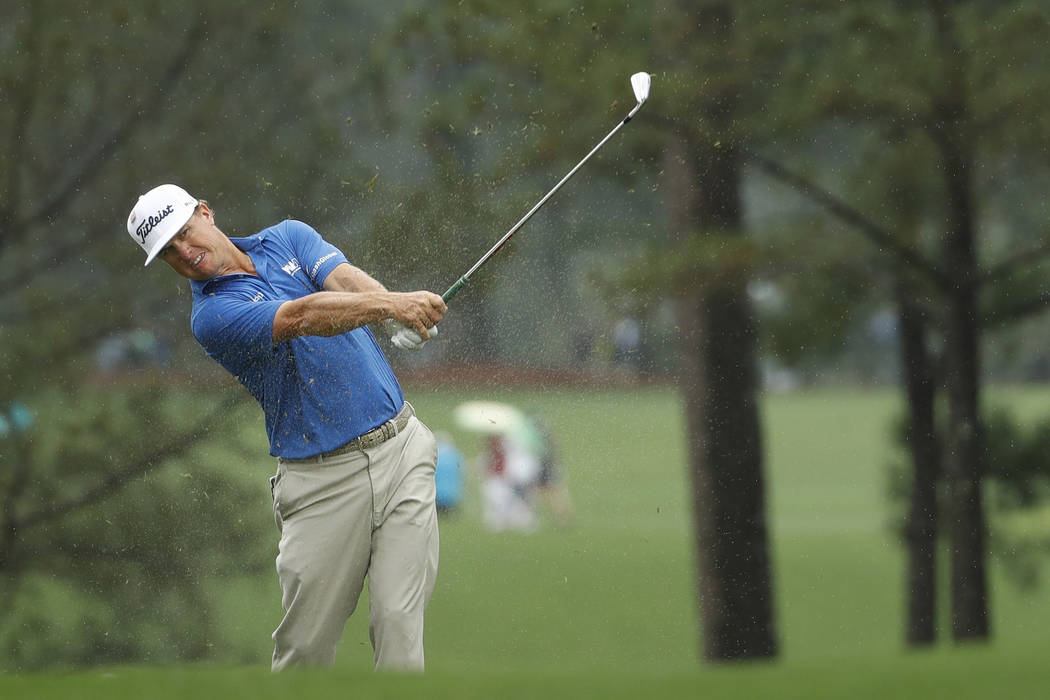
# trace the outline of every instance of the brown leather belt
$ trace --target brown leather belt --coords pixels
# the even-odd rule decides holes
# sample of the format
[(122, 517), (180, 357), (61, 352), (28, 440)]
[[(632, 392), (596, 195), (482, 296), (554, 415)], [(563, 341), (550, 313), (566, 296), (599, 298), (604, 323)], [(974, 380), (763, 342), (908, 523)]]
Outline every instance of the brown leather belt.
[(317, 462), (354, 451), (358, 451), (374, 447), (401, 433), (415, 414), (414, 409), (410, 403), (405, 402), (401, 410), (394, 418), (346, 443), (342, 446), (316, 456), (305, 458), (282, 458), (283, 462), (295, 463), (308, 462)]

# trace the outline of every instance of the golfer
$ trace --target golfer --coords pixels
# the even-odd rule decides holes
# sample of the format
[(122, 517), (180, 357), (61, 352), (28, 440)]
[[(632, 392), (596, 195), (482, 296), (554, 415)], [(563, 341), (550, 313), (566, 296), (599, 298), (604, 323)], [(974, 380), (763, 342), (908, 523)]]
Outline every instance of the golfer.
[(400, 329), (400, 345), (419, 348), (447, 309), (441, 297), (430, 292), (392, 293), (354, 265), (307, 224), (286, 220), (247, 238), (228, 238), (217, 226), (211, 207), (174, 184), (156, 187), (138, 199), (128, 219), (127, 232), (147, 252), (146, 265), (157, 256), (190, 282), (193, 294), (192, 331), (207, 353), (242, 383), (263, 407), (271, 454), (278, 458), (276, 474), (270, 479), (274, 516), (281, 536), (276, 564), (283, 595), (284, 617), (274, 633), (273, 669), (331, 664), (346, 622), (356, 607), (367, 574), (370, 588), (370, 630), (376, 670), (423, 670), (424, 612), (434, 587), (439, 551), (434, 479), (436, 444), (433, 435), (415, 415), (367, 323), (384, 322)]

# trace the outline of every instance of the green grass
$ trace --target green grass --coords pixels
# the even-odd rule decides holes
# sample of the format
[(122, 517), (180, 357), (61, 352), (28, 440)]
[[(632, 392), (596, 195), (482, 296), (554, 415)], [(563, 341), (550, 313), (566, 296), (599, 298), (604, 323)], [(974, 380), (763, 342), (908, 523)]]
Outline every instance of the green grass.
[(707, 668), (664, 674), (642, 668), (613, 669), (591, 674), (569, 673), (554, 667), (543, 672), (486, 670), (465, 672), (429, 671), (423, 676), (386, 675), (341, 668), (318, 671), (290, 671), (275, 676), (262, 669), (197, 667), (190, 669), (113, 668), (63, 676), (25, 676), (0, 680), (5, 698), (141, 700), (183, 700), (187, 698), (252, 698), (258, 700), (295, 698), (438, 698), (475, 699), (594, 698), (634, 700), (641, 698), (768, 698), (786, 700), (920, 698), (924, 700), (956, 700), (962, 698), (1040, 699), (1045, 697), (1045, 653), (1039, 648), (1019, 654), (983, 649), (961, 650), (891, 657), (855, 658), (834, 661), (758, 664)]
[[(451, 433), (469, 456), (477, 453), (479, 441), (451, 424), (451, 408), (468, 397), (506, 400), (541, 413), (556, 432), (576, 508), (576, 527), (565, 532), (547, 528), (533, 535), (490, 534), (479, 527), (476, 482), (470, 480), (464, 512), (442, 522), (442, 556), (438, 585), (427, 618), (427, 674), (417, 678), (372, 673), (365, 599), (349, 624), (334, 669), (273, 675), (268, 673), (269, 635), (280, 616), (276, 576), (220, 584), (223, 619), (246, 667), (114, 668), (65, 674), (0, 676), (0, 697), (285, 697), (292, 693), (306, 697), (632, 697), (920, 698), (1045, 697), (1046, 630), (1050, 628), (1050, 602), (1044, 590), (1017, 592), (993, 566), (991, 605), (994, 637), (990, 644), (960, 647), (945, 643), (931, 652), (906, 652), (903, 646), (903, 553), (890, 532), (885, 476), (892, 449), (886, 427), (900, 403), (897, 393), (829, 391), (767, 397), (763, 402), (780, 657), (774, 662), (718, 666), (700, 663), (682, 418), (677, 395), (668, 389), (589, 391), (552, 390), (468, 392), (409, 387), (409, 397), (430, 427)], [(1030, 417), (1044, 410), (1050, 391), (1010, 390), (997, 397)], [(263, 455), (235, 466), (263, 488), (273, 465)], [(263, 439), (257, 416), (243, 429), (253, 443)]]

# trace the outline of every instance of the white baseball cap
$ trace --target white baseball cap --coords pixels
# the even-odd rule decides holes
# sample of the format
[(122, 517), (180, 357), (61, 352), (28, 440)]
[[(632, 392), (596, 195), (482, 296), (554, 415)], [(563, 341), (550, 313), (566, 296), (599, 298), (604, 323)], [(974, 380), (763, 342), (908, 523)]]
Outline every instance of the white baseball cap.
[(147, 253), (145, 265), (149, 264), (190, 218), (199, 202), (181, 187), (173, 184), (165, 184), (154, 188), (141, 196), (132, 210), (127, 221), (127, 232)]

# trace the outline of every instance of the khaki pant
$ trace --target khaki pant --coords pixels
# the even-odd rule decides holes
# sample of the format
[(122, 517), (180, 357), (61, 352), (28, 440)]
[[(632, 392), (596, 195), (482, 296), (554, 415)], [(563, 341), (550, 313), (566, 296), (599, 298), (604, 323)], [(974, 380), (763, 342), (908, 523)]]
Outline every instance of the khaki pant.
[(294, 665), (314, 666), (331, 664), (346, 622), (355, 609), (367, 574), (369, 580), (370, 630), (376, 669), (422, 671), (424, 664), (423, 640), (424, 612), (434, 588), (438, 563), (439, 542), (435, 503), (436, 441), (426, 426), (413, 416), (402, 432), (375, 447), (313, 462), (280, 461), (273, 481), (274, 513), (281, 534), (276, 564), (282, 591), (285, 617), (272, 635), (275, 644), (272, 667), (275, 671)]

